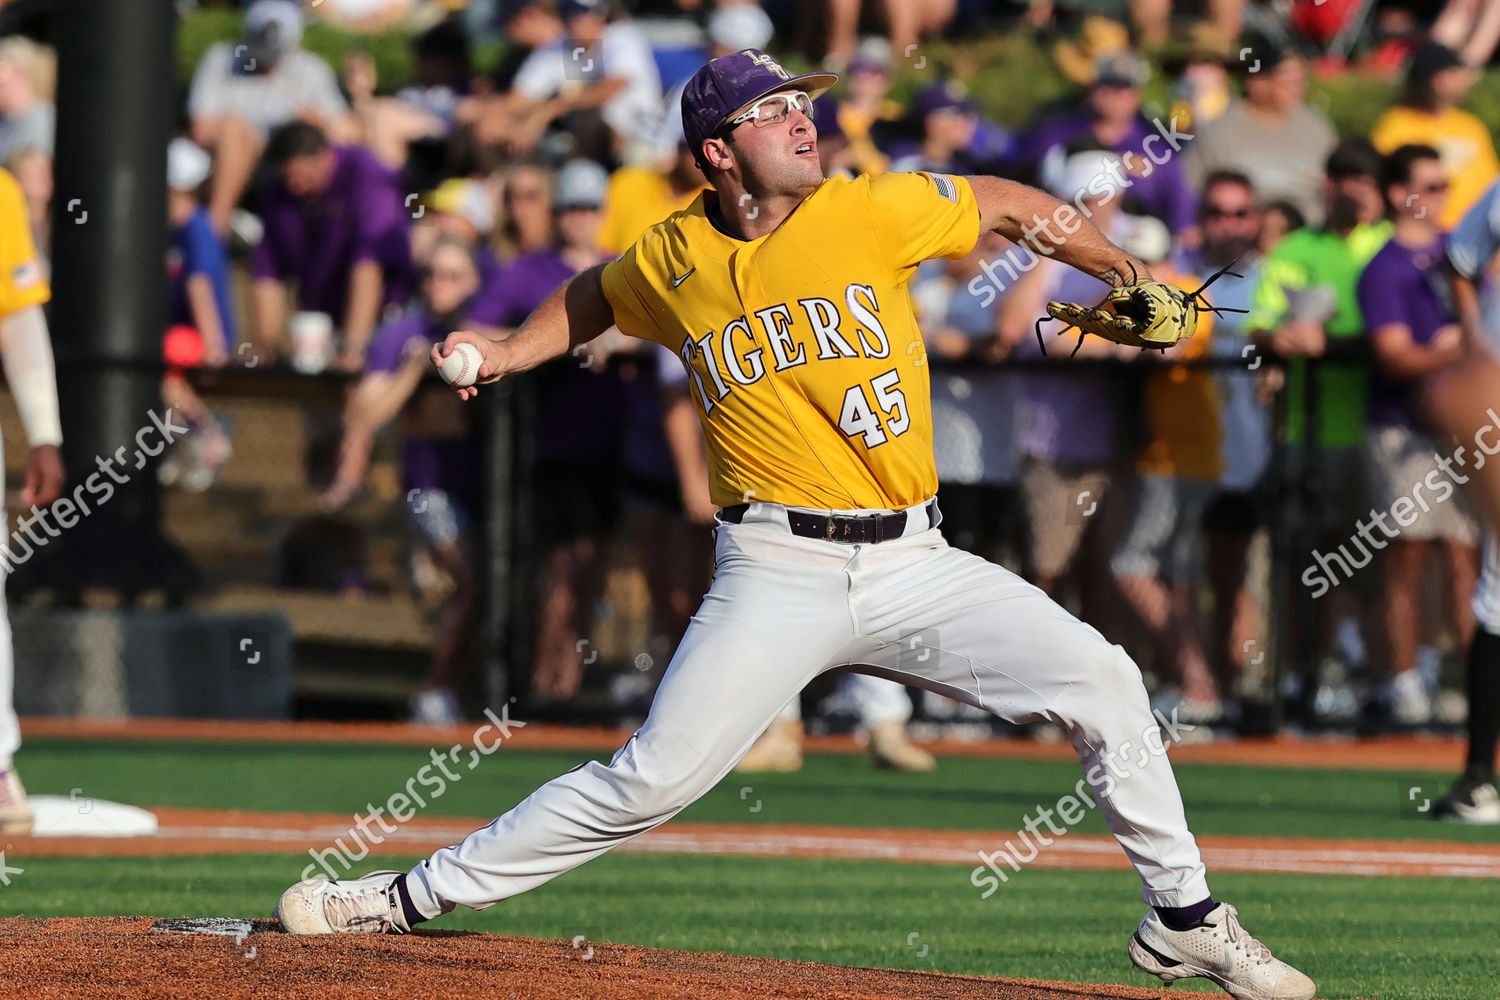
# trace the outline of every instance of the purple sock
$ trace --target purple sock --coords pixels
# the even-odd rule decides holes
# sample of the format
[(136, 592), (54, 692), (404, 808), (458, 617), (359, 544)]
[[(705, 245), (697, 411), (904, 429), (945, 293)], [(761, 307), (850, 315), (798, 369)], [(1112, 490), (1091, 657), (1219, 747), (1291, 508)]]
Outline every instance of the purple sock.
[(1218, 905), (1210, 896), (1199, 903), (1183, 907), (1169, 907), (1157, 906), (1153, 907), (1164, 924), (1170, 929), (1176, 931), (1184, 931), (1189, 930), (1201, 924), (1206, 916)]
[(412, 903), (406, 884), (407, 875), (402, 875), (395, 881), (395, 886), (400, 902), (404, 917), (409, 928), (413, 927), (422, 922), (426, 921), (428, 918), (419, 913)]

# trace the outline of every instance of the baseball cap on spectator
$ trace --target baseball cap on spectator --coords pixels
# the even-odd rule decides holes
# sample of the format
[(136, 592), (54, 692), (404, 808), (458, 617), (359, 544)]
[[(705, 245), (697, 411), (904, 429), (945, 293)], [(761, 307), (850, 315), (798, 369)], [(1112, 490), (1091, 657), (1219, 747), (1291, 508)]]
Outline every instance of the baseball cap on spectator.
[(431, 193), (428, 202), (434, 211), (461, 216), (472, 224), (481, 236), (486, 235), (493, 230), (496, 219), (496, 209), (490, 193), (482, 183), (468, 178), (451, 178), (444, 181)]
[(749, 48), (710, 61), (696, 72), (685, 88), (682, 100), (684, 131), (690, 147), (700, 156), (703, 141), (714, 136), (724, 125), (761, 97), (781, 90), (800, 89), (816, 100), (839, 80), (834, 73), (818, 72), (793, 76), (774, 59), (759, 49)]
[(167, 168), (168, 186), (169, 190), (196, 191), (211, 173), (211, 157), (207, 152), (187, 138), (175, 138), (169, 143)]
[(1100, 87), (1139, 88), (1145, 83), (1149, 73), (1146, 63), (1133, 52), (1126, 50), (1103, 56), (1096, 61), (1093, 86)]
[(246, 46), (247, 55), (258, 63), (270, 66), (300, 47), (303, 30), (302, 9), (292, 0), (255, 0), (246, 12), (243, 31), (243, 41)]
[(1129, 31), (1122, 23), (1101, 15), (1091, 15), (1084, 18), (1079, 40), (1066, 39), (1058, 42), (1054, 48), (1054, 58), (1061, 72), (1074, 83), (1088, 87), (1095, 82), (1098, 61), (1103, 57), (1129, 49)]
[(1172, 237), (1165, 223), (1151, 216), (1121, 215), (1118, 234), (1115, 238), (1116, 243), (1129, 254), (1150, 265), (1166, 260), (1172, 250)]
[(872, 72), (890, 74), (894, 67), (894, 55), (889, 41), (883, 37), (869, 36), (860, 42), (848, 67), (849, 73)]
[(584, 14), (592, 14), (604, 17), (608, 12), (608, 0), (560, 0), (557, 6), (559, 15), (565, 19)]
[(958, 84), (950, 81), (928, 85), (916, 94), (911, 105), (911, 116), (919, 122), (933, 114), (945, 111), (954, 111), (964, 114), (977, 114), (977, 106), (968, 96), (966, 91)]
[(1233, 41), (1223, 29), (1211, 22), (1197, 22), (1189, 28), (1185, 41), (1185, 53), (1187, 62), (1216, 62), (1227, 66), (1233, 59)]
[(762, 48), (770, 41), (774, 33), (774, 27), (769, 17), (760, 6), (752, 4), (721, 7), (715, 10), (707, 24), (707, 35), (713, 44), (725, 49)]
[(1086, 150), (1071, 154), (1063, 162), (1052, 183), (1053, 192), (1060, 200), (1073, 201), (1082, 193), (1092, 197), (1102, 197), (1109, 193), (1119, 194), (1115, 178), (1122, 176), (1119, 155), (1103, 150)]
[(1238, 64), (1244, 71), (1247, 78), (1253, 80), (1268, 74), (1282, 63), (1295, 57), (1296, 53), (1286, 48), (1266, 36), (1247, 36), (1240, 41), (1241, 58)]
[(1438, 42), (1428, 41), (1416, 48), (1412, 54), (1408, 67), (1408, 79), (1426, 80), (1446, 70), (1456, 68), (1466, 68), (1467, 64), (1455, 50)]
[(565, 164), (558, 173), (553, 196), (553, 208), (555, 212), (578, 208), (602, 208), (605, 202), (609, 176), (600, 165), (590, 160), (574, 159)]

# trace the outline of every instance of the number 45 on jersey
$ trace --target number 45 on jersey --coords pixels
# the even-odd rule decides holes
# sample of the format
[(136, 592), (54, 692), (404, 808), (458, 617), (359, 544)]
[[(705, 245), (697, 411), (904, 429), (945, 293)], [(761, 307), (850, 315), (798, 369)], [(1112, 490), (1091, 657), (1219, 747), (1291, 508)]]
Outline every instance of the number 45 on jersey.
[[(900, 373), (894, 369), (872, 379), (867, 387), (863, 384), (852, 385), (845, 393), (839, 419), (839, 427), (848, 437), (862, 436), (866, 449), (872, 449), (887, 441), (889, 436), (900, 436), (908, 429), (910, 422), (905, 395), (900, 387)], [(883, 428), (881, 419), (882, 414), (887, 419)]]

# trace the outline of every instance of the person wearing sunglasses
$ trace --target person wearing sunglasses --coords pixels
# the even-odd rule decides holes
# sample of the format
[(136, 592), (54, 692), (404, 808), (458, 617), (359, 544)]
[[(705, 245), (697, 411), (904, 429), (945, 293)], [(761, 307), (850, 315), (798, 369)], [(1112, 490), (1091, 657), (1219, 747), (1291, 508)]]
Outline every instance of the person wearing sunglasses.
[[(545, 883), (664, 823), (719, 783), (794, 695), (813, 679), (845, 668), (933, 690), (1015, 723), (1050, 721), (1065, 729), (1084, 767), (1077, 789), (1090, 791), (1140, 877), (1148, 912), (1126, 944), (1133, 963), (1164, 981), (1207, 975), (1239, 997), (1311, 1000), (1316, 986), (1246, 932), (1231, 905), (1214, 901), (1166, 754), (1126, 751), (1161, 737), (1139, 670), (1127, 654), (1016, 574), (946, 543), (940, 531), (927, 360), (908, 285), (924, 260), (963, 257), (991, 230), (1117, 286), (1151, 273), (1066, 204), (1036, 189), (995, 177), (891, 172), (872, 178), (824, 177), (811, 101), (838, 81), (832, 73), (791, 74), (764, 51), (746, 50), (709, 62), (694, 75), (683, 97), (685, 132), (713, 189), (651, 228), (620, 257), (571, 277), (507, 340), (458, 331), (431, 352), (436, 368), (463, 342), (482, 352), (478, 384), (453, 389), (470, 400), (486, 385), (566, 355), (616, 325), (624, 334), (664, 345), (683, 360), (709, 454), (711, 500), (718, 505), (714, 580), (666, 671), (647, 719), (608, 762), (588, 761), (544, 785), (495, 821), (405, 872), (334, 881), (307, 879), (287, 889), (278, 906), (282, 929), (294, 933), (402, 932), (462, 905), (483, 909)], [(990, 895), (1000, 883), (983, 865), (969, 872), (976, 895)], [(1049, 219), (1070, 235), (1036, 229)], [(1124, 776), (1106, 773), (1125, 756)]]
[(1251, 181), (1244, 173), (1228, 170), (1211, 173), (1205, 181), (1200, 204), (1201, 246), (1182, 255), (1182, 268), (1189, 273), (1207, 275), (1231, 266), (1211, 287), (1212, 301), (1224, 311), (1216, 319), (1211, 355), (1237, 364), (1213, 372), (1220, 403), (1222, 469), (1217, 491), (1204, 516), (1209, 585), (1214, 592), (1209, 661), (1228, 714), (1233, 715), (1234, 680), (1247, 663), (1247, 650), (1264, 645), (1258, 606), (1249, 588), (1251, 544), (1269, 520), (1263, 480), (1270, 461), (1272, 443), (1269, 407), (1257, 390), (1263, 371), (1249, 368), (1250, 332), (1245, 321), (1263, 261), (1257, 246), (1264, 216)]
[[(1439, 547), (1447, 564), (1454, 632), (1462, 646), (1471, 640), (1475, 626), (1470, 602), (1478, 572), (1477, 528), (1463, 493), (1439, 469), (1434, 456), (1443, 451), (1413, 405), (1415, 384), (1458, 361), (1464, 347), (1443, 271), (1447, 246), (1442, 227), (1450, 186), (1437, 150), (1421, 144), (1396, 148), (1383, 162), (1382, 187), (1394, 225), (1391, 239), (1365, 266), (1357, 290), (1375, 365), (1366, 420), (1365, 463), (1373, 510), (1390, 511), (1402, 498), (1413, 498), (1414, 484), (1445, 485), (1452, 496), (1435, 493), (1410, 523), (1403, 522), (1380, 554), (1382, 590), (1386, 679), (1370, 710), (1401, 726), (1419, 726), (1429, 722), (1434, 685), (1417, 670), (1422, 633), (1422, 569), (1430, 548)], [(1436, 665), (1437, 651), (1427, 647), (1421, 656)]]
[(1445, 230), (1451, 230), (1500, 173), (1500, 162), (1487, 124), (1461, 106), (1478, 79), (1476, 68), (1467, 64), (1457, 50), (1432, 40), (1413, 51), (1400, 99), (1378, 119), (1369, 136), (1379, 151), (1386, 155), (1407, 144), (1427, 144), (1439, 150), (1446, 175), (1453, 188), (1439, 221)]

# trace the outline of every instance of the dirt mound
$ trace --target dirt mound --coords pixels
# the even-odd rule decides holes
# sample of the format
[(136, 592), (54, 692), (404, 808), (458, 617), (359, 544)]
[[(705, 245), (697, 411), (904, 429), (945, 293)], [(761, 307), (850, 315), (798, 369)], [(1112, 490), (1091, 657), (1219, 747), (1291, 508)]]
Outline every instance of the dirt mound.
[(971, 1000), (1083, 1000), (1089, 998), (1160, 1000), (1166, 993), (1122, 987), (1038, 982), (845, 967), (715, 954), (686, 953), (613, 945), (436, 931), (400, 937), (299, 938), (267, 930), (268, 924), (257, 921), (256, 933), (234, 936), (151, 932), (152, 918), (0, 919), (0, 983), (20, 987), (26, 997), (280, 997), (296, 995), (336, 998), (377, 995), (444, 1000), (466, 995), (544, 1000), (589, 1000), (805, 998), (809, 1000)]

